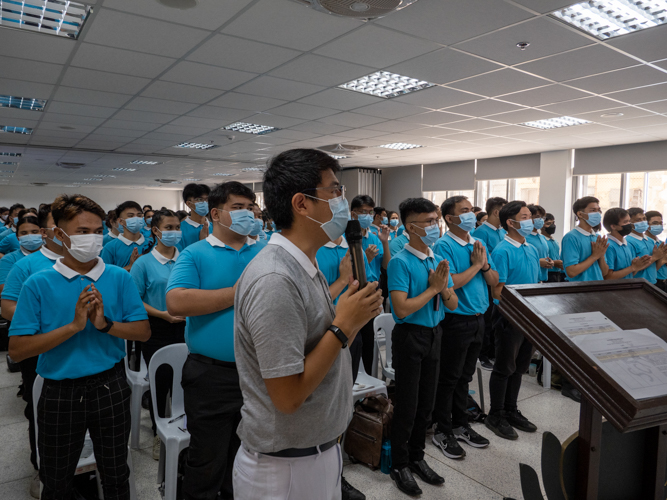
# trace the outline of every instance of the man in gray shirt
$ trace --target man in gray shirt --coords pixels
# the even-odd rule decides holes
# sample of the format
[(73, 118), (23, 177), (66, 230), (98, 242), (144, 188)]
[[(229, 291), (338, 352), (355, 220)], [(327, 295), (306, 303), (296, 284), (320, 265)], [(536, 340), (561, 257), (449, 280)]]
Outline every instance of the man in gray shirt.
[(340, 168), (338, 162), (326, 154), (315, 150), (302, 149), (286, 151), (272, 159), (264, 178), (263, 192), (268, 210), (281, 233), (274, 234), (266, 248), (249, 264), (238, 282), (235, 300), (235, 354), (244, 404), (238, 433), (243, 443), (236, 457), (234, 468), (234, 490), (236, 500), (340, 500), (342, 462), (338, 437), (345, 431), (352, 414), (352, 379), (350, 354), (347, 347), (362, 326), (381, 312), (382, 296), (375, 282), (358, 291), (358, 282), (352, 282), (334, 308), (325, 277), (317, 268), (316, 252), (322, 245), (343, 235), (350, 210), (336, 175)]

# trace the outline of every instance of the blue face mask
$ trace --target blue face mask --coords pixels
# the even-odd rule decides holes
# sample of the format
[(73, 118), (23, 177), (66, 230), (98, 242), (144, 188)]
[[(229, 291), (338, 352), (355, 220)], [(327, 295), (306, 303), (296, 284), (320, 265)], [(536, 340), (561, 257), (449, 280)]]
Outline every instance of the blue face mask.
[(392, 228), (393, 227), (397, 227), (399, 222), (399, 220), (397, 219), (393, 219), (389, 222)]
[(173, 247), (179, 244), (182, 238), (182, 233), (179, 229), (178, 231), (174, 230), (175, 231), (161, 231), (162, 237), (158, 239), (166, 246), (169, 247)]
[[(218, 221), (218, 224), (229, 229), (237, 234), (245, 236), (249, 235), (254, 227), (255, 223), (254, 213), (249, 210), (241, 209), (242, 210), (226, 211), (230, 214), (232, 222), (230, 226), (227, 226)], [(220, 211), (225, 211), (227, 210), (220, 209)]]
[(136, 233), (140, 231), (144, 226), (144, 221), (143, 217), (133, 217), (125, 220), (125, 226), (130, 233)]
[(513, 220), (513, 222), (519, 222), (521, 226), (518, 230), (515, 228), (519, 234), (525, 238), (533, 232), (534, 228), (533, 220), (529, 219), (521, 221)]
[(14, 217), (13, 220), (14, 225), (18, 224), (19, 219), (18, 217)]
[(118, 232), (121, 234), (125, 233), (124, 232), (124, 227), (121, 225), (119, 225), (118, 228)]
[(472, 212), (466, 212), (468, 213), (463, 213), (459, 215), (460, 222), (457, 226), (465, 232), (469, 232), (473, 230), (476, 226), (477, 220), (476, 215)]
[(655, 236), (662, 234), (663, 230), (663, 226), (661, 225), (651, 225), (649, 228), (650, 233), (654, 235)]
[(209, 210), (208, 202), (207, 201), (203, 201), (201, 202), (196, 202), (195, 205), (195, 213), (199, 215), (200, 216), (205, 216), (208, 214)]
[(597, 226), (601, 223), (602, 219), (602, 214), (598, 212), (591, 212), (593, 213), (588, 213), (587, 216), (588, 217), (586, 221), (592, 228)]
[(382, 220), (382, 224), (385, 225), (389, 224), (388, 223), (388, 218), (386, 217), (385, 216)]
[(543, 228), (544, 224), (544, 219), (542, 218), (535, 218), (534, 220), (533, 218), (534, 229), (539, 230)]
[(262, 232), (263, 224), (261, 219), (255, 219), (253, 223), (254, 223), (253, 227), (248, 235), (253, 236), (258, 236)]
[(423, 236), (419, 235), (423, 243), (430, 247), (438, 240), (440, 236), (439, 227), (435, 224), (425, 228), (422, 228), (413, 224), (413, 227), (418, 227), (426, 232), (426, 235)]
[(275, 223), (271, 222), (269, 222), (268, 224), (267, 222), (266, 229), (268, 231), (275, 231)]
[(343, 235), (347, 226), (350, 216), (349, 208), (347, 200), (342, 196), (327, 200), (305, 195), (320, 201), (328, 202), (332, 215), (331, 219), (324, 223), (308, 217), (310, 219), (321, 224), (321, 227), (331, 241), (337, 240), (341, 236)]
[[(62, 242), (56, 237), (54, 232), (54, 236), (51, 240), (52, 242), (58, 246), (62, 246)], [(49, 228), (53, 231), (55, 228), (54, 226), (53, 228)]]
[(633, 223), (634, 229), (636, 231), (640, 233), (643, 233), (647, 231), (649, 226), (647, 221), (640, 221), (642, 222)]
[(24, 248), (25, 250), (30, 251), (34, 251), (38, 249), (42, 246), (43, 242), (43, 238), (41, 234), (29, 234), (27, 235), (23, 235), (18, 238), (20, 246)]
[(363, 214), (357, 216), (357, 220), (358, 220), (362, 229), (368, 229), (372, 223), (373, 219), (373, 216), (369, 214)]
[(147, 227), (151, 227), (150, 226), (152, 222), (152, 218), (147, 218), (149, 219), (145, 219), (145, 224)]

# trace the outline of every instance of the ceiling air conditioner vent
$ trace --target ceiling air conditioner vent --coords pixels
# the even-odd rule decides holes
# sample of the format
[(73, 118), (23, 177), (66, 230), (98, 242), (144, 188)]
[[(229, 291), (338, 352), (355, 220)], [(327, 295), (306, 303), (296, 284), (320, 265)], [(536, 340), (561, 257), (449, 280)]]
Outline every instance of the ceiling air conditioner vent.
[(40, 182), (32, 182), (31, 185), (36, 186), (44, 186), (48, 185), (48, 183)]
[(348, 156), (358, 152), (366, 148), (365, 146), (350, 145), (338, 144), (331, 144), (333, 145), (328, 145), (317, 148), (328, 153), (338, 155)]
[(84, 164), (86, 163), (81, 163), (63, 162), (57, 162), (57, 166), (67, 169), (78, 169), (86, 165)]
[(155, 179), (155, 181), (160, 183), (163, 184), (179, 184), (181, 183), (177, 180), (173, 179)]
[(366, 21), (383, 17), (393, 12), (401, 9), (417, 1), (418, 0), (293, 0), (306, 5), (318, 11), (339, 16), (358, 19)]

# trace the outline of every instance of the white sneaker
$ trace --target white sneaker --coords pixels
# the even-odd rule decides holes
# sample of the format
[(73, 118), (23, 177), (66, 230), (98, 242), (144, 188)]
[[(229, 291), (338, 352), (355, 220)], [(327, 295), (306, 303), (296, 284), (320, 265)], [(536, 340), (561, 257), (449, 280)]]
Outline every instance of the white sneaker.
[(39, 477), (39, 472), (35, 472), (35, 474), (32, 479), (30, 483), (30, 487), (29, 489), (30, 495), (34, 498), (39, 499), (40, 497), (40, 493), (41, 485)]
[(156, 435), (154, 438), (152, 456), (154, 460), (160, 460), (161, 442), (160, 437)]

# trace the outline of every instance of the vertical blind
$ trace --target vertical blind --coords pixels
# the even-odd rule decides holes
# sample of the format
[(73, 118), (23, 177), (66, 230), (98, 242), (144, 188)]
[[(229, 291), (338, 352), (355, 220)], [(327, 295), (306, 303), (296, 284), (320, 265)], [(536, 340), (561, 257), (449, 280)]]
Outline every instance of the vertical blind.
[(380, 170), (359, 168), (358, 171), (358, 193), (371, 196), (377, 205), (381, 205), (382, 174)]

